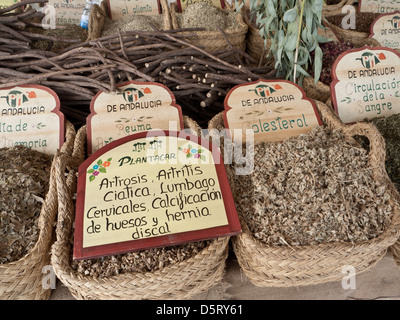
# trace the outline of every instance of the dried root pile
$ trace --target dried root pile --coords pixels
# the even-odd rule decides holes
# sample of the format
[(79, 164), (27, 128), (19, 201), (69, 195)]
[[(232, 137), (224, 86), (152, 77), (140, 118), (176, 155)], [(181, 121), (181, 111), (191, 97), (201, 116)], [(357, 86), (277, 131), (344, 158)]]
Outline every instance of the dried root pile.
[(51, 162), (52, 157), (22, 146), (18, 146), (13, 148), (0, 148), (0, 214), (0, 264), (8, 263), (20, 259), (31, 250), (36, 243), (39, 235), (39, 231), (37, 222), (41, 211), (42, 206), (49, 187), (49, 182)]
[(256, 145), (254, 149), (254, 172), (248, 176), (237, 176), (236, 181), (240, 196), (237, 200), (238, 210), (255, 238), (268, 245), (309, 245), (333, 242), (353, 242), (367, 241), (380, 235), (390, 225), (393, 209), (389, 202), (389, 193), (384, 186), (372, 178), (366, 150), (356, 146), (339, 131), (320, 128), (316, 128), (311, 133), (290, 139), (281, 143), (264, 143)]
[[(48, 86), (58, 94), (62, 103), (62, 110), (73, 124), (84, 123), (89, 111), (90, 101), (98, 91), (115, 92), (117, 84), (130, 80), (159, 82), (167, 86), (174, 94), (184, 113), (204, 125), (217, 113), (223, 110), (223, 97), (233, 86), (262, 78), (266, 79), (274, 77), (274, 69), (267, 67), (262, 67), (246, 53), (232, 47), (216, 52), (210, 53), (189, 43), (187, 39), (196, 36), (196, 32), (205, 29), (182, 29), (170, 31), (127, 31), (81, 43), (74, 40), (23, 31), (19, 28), (38, 24), (29, 22), (31, 17), (37, 13), (0, 14), (0, 88), (30, 83)], [(72, 44), (67, 49), (58, 53), (41, 50), (31, 50), (32, 41), (42, 39)], [(35, 2), (41, 1), (25, 0), (20, 3)]]

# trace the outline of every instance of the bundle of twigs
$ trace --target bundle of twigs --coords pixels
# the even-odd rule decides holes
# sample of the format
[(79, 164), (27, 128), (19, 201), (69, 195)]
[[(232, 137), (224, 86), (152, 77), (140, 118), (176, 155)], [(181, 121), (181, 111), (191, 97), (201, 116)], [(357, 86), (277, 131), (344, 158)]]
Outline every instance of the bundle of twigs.
[[(198, 29), (185, 29), (185, 34), (180, 33), (183, 30), (163, 31), (156, 30), (152, 32), (136, 31), (126, 32), (100, 38), (82, 43), (74, 44), (59, 53), (37, 50), (30, 50), (29, 44), (32, 39), (42, 36), (23, 31), (11, 24), (7, 25), (2, 22), (0, 14), (1, 38), (19, 40), (12, 47), (0, 45), (0, 88), (24, 84), (41, 84), (52, 88), (59, 96), (62, 103), (62, 111), (74, 122), (84, 122), (89, 112), (90, 101), (98, 91), (113, 92), (117, 91), (117, 84), (130, 80), (159, 82), (167, 86), (174, 94), (184, 113), (198, 121), (200, 125), (205, 125), (210, 118), (223, 109), (223, 98), (233, 86), (262, 78), (270, 78), (274, 76), (274, 70), (261, 66), (245, 53), (233, 48), (219, 52), (209, 53), (187, 42), (187, 38), (193, 36)], [(7, 14), (19, 23), (25, 13)], [(64, 39), (53, 39), (60, 41)]]

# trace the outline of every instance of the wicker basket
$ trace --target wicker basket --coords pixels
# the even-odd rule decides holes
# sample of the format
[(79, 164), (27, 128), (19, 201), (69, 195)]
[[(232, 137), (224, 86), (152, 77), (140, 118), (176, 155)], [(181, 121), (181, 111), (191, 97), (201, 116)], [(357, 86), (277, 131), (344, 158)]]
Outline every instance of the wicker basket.
[(260, 30), (252, 24), (248, 17), (248, 15), (242, 7), (242, 13), (244, 20), (248, 27), (248, 31), (246, 41), (246, 52), (253, 58), (257, 61), (259, 65), (273, 65), (274, 61), (273, 56), (266, 58), (269, 51), (271, 41), (269, 38), (267, 41), (267, 45), (265, 46), (264, 40), (260, 34)]
[[(70, 291), (73, 296), (78, 299), (94, 299), (99, 300), (120, 299), (138, 300), (147, 299), (155, 300), (162, 299), (188, 299), (195, 295), (208, 290), (222, 280), (228, 251), (229, 237), (219, 238), (214, 240), (198, 254), (182, 262), (173, 264), (153, 272), (140, 273), (136, 272), (125, 273), (107, 278), (97, 279), (91, 276), (84, 276), (74, 271), (70, 265), (71, 257), (70, 236), (73, 231), (73, 225), (75, 214), (74, 204), (72, 200), (76, 187), (76, 167), (84, 160), (86, 135), (86, 127), (84, 126), (78, 131), (74, 150), (73, 163), (74, 167), (65, 179), (64, 173), (67, 163), (71, 164), (65, 155), (58, 158), (59, 164), (57, 188), (59, 196), (59, 213), (56, 233), (57, 239), (52, 248), (52, 255), (51, 260), (55, 273), (60, 280)], [(192, 120), (184, 115), (185, 128), (190, 129), (193, 134), (199, 134), (201, 128)]]
[(343, 0), (339, 2), (341, 3), (331, 5), (327, 5), (323, 7), (322, 11), (322, 15), (325, 16), (332, 16), (340, 14), (342, 14), (342, 10), (344, 6), (349, 5), (354, 6), (357, 10), (357, 5), (354, 5), (358, 2), (355, 0)]
[[(56, 170), (57, 156), (53, 160), (50, 174), (49, 189), (41, 209), (39, 220), (39, 236), (36, 244), (24, 257), (19, 260), (5, 264), (0, 264), (0, 300), (45, 300), (49, 298), (51, 293), (51, 289), (47, 289), (46, 286), (42, 286), (42, 281), (45, 274), (43, 267), (50, 265), (50, 251), (54, 238), (54, 224), (56, 220), (57, 209)], [(61, 149), (67, 155), (71, 154), (73, 142), (75, 138), (75, 130), (72, 123), (66, 122), (66, 140)]]
[[(242, 221), (242, 234), (232, 238), (233, 248), (243, 273), (249, 278), (254, 285), (265, 287), (285, 287), (311, 285), (334, 281), (341, 281), (344, 275), (341, 271), (344, 265), (350, 265), (354, 267), (358, 274), (370, 269), (384, 256), (388, 249), (398, 239), (400, 232), (400, 209), (395, 201), (394, 206), (394, 215), (390, 227), (382, 234), (373, 240), (356, 243), (329, 243), (317, 245), (299, 246), (268, 246), (260, 242), (253, 237), (246, 224)], [(397, 199), (395, 188), (387, 176), (385, 169), (385, 157), (384, 140), (374, 126), (364, 123), (360, 123), (350, 126), (345, 126), (327, 106), (321, 102), (316, 101), (317, 106), (326, 127), (339, 128), (348, 136), (360, 135), (369, 138), (371, 148), (369, 160), (373, 169), (374, 167), (373, 178), (387, 185), (393, 199)], [(210, 128), (221, 128), (223, 124), (222, 114), (218, 114), (210, 123)]]
[[(224, 30), (224, 34), (219, 31), (196, 31), (194, 36), (193, 32), (185, 31), (179, 34), (190, 34), (190, 37), (185, 38), (187, 41), (196, 46), (202, 48), (206, 51), (211, 53), (226, 49), (235, 48), (245, 52), (246, 44), (246, 36), (248, 29), (247, 23), (246, 25), (241, 14), (237, 13), (235, 16), (237, 25), (236, 28), (228, 28)], [(177, 7), (172, 3), (168, 9), (170, 13), (172, 25), (172, 29), (176, 30), (180, 28), (176, 14), (177, 14)], [(225, 10), (235, 10), (227, 2)]]

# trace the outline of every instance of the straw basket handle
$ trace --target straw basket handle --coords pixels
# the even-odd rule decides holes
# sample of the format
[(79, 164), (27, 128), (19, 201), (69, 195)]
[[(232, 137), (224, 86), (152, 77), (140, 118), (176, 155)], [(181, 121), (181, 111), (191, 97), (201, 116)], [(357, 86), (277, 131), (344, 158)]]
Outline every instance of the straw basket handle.
[(365, 136), (369, 141), (370, 152), (369, 153), (369, 157), (375, 179), (386, 182), (389, 180), (386, 171), (385, 166), (386, 152), (385, 143), (384, 139), (378, 130), (375, 126), (369, 123), (364, 122), (360, 122), (349, 126), (344, 127), (344, 133), (348, 134), (352, 136), (358, 135), (361, 136)]

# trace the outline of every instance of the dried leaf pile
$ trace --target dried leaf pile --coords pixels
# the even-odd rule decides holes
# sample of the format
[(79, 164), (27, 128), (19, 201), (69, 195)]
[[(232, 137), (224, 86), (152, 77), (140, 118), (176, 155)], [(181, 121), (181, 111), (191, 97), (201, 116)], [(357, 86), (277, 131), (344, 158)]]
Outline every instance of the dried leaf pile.
[(400, 191), (400, 128), (400, 114), (395, 114), (388, 117), (379, 117), (369, 120), (370, 122), (374, 124), (385, 139), (386, 151), (386, 160), (385, 164), (388, 175), (394, 184), (396, 188)]
[(73, 260), (71, 264), (73, 270), (83, 275), (98, 278), (102, 278), (109, 277), (128, 272), (140, 272), (138, 273), (153, 272), (169, 265), (178, 263), (188, 259), (196, 255), (210, 243), (209, 241), (200, 241), (180, 245), (167, 247), (150, 249), (136, 252), (132, 252), (124, 254), (93, 259), (79, 260), (81, 261)]
[(261, 143), (254, 146), (254, 171), (248, 176), (237, 176), (236, 181), (240, 196), (236, 199), (239, 212), (256, 239), (268, 245), (311, 245), (334, 242), (355, 242), (366, 241), (378, 236), (390, 225), (393, 209), (389, 202), (389, 192), (386, 187), (373, 179), (369, 165), (367, 151), (348, 139), (339, 130), (329, 130), (321, 127), (314, 129), (311, 133), (292, 138), (280, 143)]
[(0, 148), (0, 214), (0, 264), (8, 263), (20, 259), (31, 250), (36, 243), (39, 235), (39, 231), (37, 223), (45, 196), (48, 190), (51, 162), (51, 157), (44, 154), (22, 146), (18, 146), (13, 148)]

